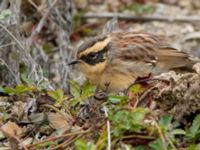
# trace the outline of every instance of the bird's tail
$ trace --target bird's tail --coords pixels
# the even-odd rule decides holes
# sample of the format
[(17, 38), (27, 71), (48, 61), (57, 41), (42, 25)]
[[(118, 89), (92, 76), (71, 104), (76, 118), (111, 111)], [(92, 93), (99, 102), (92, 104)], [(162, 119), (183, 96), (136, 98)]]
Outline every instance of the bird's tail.
[(159, 53), (158, 60), (159, 58), (160, 66), (165, 68), (169, 70), (181, 71), (185, 71), (194, 72), (193, 65), (199, 62), (200, 62), (200, 59), (196, 58), (195, 58), (191, 56), (186, 53), (175, 50), (177, 49), (169, 48), (163, 48)]

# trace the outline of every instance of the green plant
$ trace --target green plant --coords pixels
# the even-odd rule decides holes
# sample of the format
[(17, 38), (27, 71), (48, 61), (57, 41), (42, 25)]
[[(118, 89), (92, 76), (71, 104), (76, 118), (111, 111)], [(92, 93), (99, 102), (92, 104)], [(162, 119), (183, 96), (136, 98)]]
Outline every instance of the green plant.
[(0, 23), (5, 23), (10, 15), (11, 15), (11, 11), (9, 9), (5, 9), (5, 10), (0, 11)]
[(150, 143), (149, 142), (149, 147), (153, 150), (162, 150), (163, 148), (163, 144), (160, 138), (158, 138), (158, 139)]
[(90, 150), (91, 149), (91, 145), (84, 141), (85, 140), (80, 139), (75, 142), (76, 150)]
[(0, 87), (0, 92), (5, 93), (5, 91), (3, 87), (1, 85)]
[(190, 146), (185, 149), (187, 150), (200, 150), (200, 144), (190, 144), (192, 145), (188, 145)]
[(33, 81), (30, 79), (29, 79), (25, 73), (22, 73), (20, 76), (21, 81), (26, 84), (29, 85), (33, 85)]
[(108, 119), (109, 117), (109, 121), (110, 120), (114, 127), (113, 132), (114, 136), (118, 137), (124, 133), (127, 132), (134, 132), (138, 133), (142, 131), (141, 130), (145, 128), (145, 125), (143, 121), (145, 117), (149, 112), (149, 110), (144, 108), (137, 108), (130, 111), (126, 110), (120, 110), (115, 113), (110, 112)]
[(136, 84), (130, 88), (130, 91), (134, 94), (139, 94), (144, 92), (144, 90), (141, 86), (140, 84)]
[(57, 89), (55, 90), (51, 90), (47, 92), (49, 96), (56, 100), (56, 103), (61, 104), (63, 101), (64, 100), (67, 98), (64, 94), (64, 93), (63, 89)]
[(152, 13), (154, 11), (154, 7), (152, 5), (144, 4), (146, 5), (142, 4), (139, 3), (135, 2), (130, 5), (124, 7), (124, 9), (127, 9), (134, 12), (139, 15), (150, 13)]
[(112, 103), (114, 103), (120, 105), (121, 104), (122, 105), (127, 103), (128, 96), (114, 95), (109, 95), (108, 97), (108, 101)]
[(36, 87), (29, 85), (31, 86), (27, 85), (20, 84), (18, 85), (14, 88), (8, 87), (3, 88), (3, 91), (8, 94), (11, 95), (19, 95), (27, 92), (31, 92), (37, 89), (36, 88)]
[(187, 140), (193, 143), (197, 141), (195, 140), (198, 140), (200, 136), (200, 114), (198, 114), (194, 119), (192, 125), (186, 132), (186, 136)]
[(69, 81), (70, 87), (70, 91), (73, 96), (73, 98), (71, 100), (71, 106), (74, 106), (86, 99), (94, 94), (96, 87), (92, 85), (88, 82), (85, 82), (82, 86), (78, 86), (80, 85), (76, 82), (71, 80)]

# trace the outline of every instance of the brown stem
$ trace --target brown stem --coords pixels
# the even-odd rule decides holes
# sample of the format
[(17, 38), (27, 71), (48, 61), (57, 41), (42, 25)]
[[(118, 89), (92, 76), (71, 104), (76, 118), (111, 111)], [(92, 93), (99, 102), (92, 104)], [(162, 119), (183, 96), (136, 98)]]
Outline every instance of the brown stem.
[(75, 135), (80, 134), (84, 134), (89, 132), (90, 130), (89, 129), (85, 131), (78, 131), (70, 133), (64, 134), (59, 136), (51, 137), (39, 142), (35, 143), (31, 145), (27, 145), (28, 148), (35, 147), (35, 146), (43, 144), (50, 141), (54, 141), (61, 138), (65, 138), (66, 137)]

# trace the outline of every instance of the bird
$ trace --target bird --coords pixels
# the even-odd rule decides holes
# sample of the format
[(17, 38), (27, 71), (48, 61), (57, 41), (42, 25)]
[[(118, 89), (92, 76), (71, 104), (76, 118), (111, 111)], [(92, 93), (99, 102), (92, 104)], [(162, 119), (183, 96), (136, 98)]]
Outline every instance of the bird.
[(111, 92), (117, 92), (124, 91), (138, 79), (138, 77), (144, 77), (148, 75), (155, 76), (160, 74), (171, 70), (180, 71), (192, 71), (192, 68), (196, 61), (192, 60), (191, 56), (185, 52), (179, 51), (175, 48), (161, 36), (149, 33), (127, 31), (125, 32), (116, 32), (99, 35), (95, 37), (90, 38), (84, 41), (77, 50), (76, 59), (68, 63), (68, 65), (76, 65), (79, 70), (83, 73), (90, 82), (98, 87), (104, 91)]

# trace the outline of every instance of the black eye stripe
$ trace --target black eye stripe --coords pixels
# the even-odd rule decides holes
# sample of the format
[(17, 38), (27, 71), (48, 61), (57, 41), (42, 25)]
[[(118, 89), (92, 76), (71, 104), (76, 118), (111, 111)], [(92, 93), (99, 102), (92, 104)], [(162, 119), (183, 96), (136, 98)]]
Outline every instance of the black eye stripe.
[(93, 57), (99, 55), (101, 53), (90, 53), (90, 54), (86, 56), (90, 57)]
[(85, 56), (85, 55), (80, 58), (81, 59), (87, 63), (92, 65), (105, 61), (103, 57), (103, 54), (105, 53), (96, 52), (98, 53), (91, 53)]
[(110, 44), (108, 44), (108, 45), (101, 50), (100, 50), (97, 52), (92, 53), (92, 52), (87, 55), (83, 55), (80, 59), (91, 65), (94, 65), (98, 63), (103, 62), (105, 61), (104, 56), (104, 54), (108, 51)]

